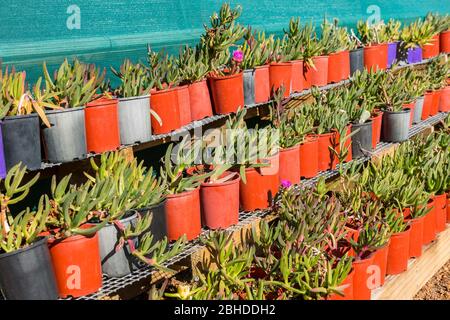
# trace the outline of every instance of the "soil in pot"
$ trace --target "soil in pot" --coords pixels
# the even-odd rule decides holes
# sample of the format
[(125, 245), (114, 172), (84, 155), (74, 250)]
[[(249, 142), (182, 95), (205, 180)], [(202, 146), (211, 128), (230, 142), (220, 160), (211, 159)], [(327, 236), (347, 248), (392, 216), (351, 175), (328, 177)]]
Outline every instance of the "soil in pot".
[(300, 168), (300, 173), (301, 177), (308, 178), (312, 178), (316, 176), (319, 171), (319, 167), (318, 163), (319, 159), (318, 152), (319, 147), (318, 138), (314, 136), (310, 136), (299, 146)]
[[(200, 193), (202, 218), (204, 225), (211, 229), (224, 229), (229, 227), (238, 223), (239, 215), (239, 192), (240, 178), (238, 174), (234, 172), (234, 177), (230, 180), (225, 182), (209, 183), (202, 183)], [(232, 174), (232, 172), (225, 172), (222, 177)]]
[(270, 175), (263, 175), (259, 169), (249, 168), (245, 168), (246, 176), (246, 184), (241, 179), (240, 184), (240, 202), (241, 206), (244, 211), (254, 211), (258, 209), (265, 209), (269, 207), (278, 191), (279, 181), (279, 177), (278, 173)]
[(311, 75), (311, 86), (323, 86), (327, 85), (328, 77), (328, 61), (329, 57), (327, 56), (319, 56), (312, 58), (314, 64), (314, 68), (312, 67), (308, 67), (309, 69), (308, 71)]
[(88, 103), (85, 109), (86, 141), (87, 139), (87, 152), (100, 153), (117, 149), (120, 145), (119, 121), (118, 118), (118, 99), (110, 99), (102, 98)]
[(438, 55), (439, 55), (440, 47), (440, 38), (438, 33), (437, 35), (433, 36), (432, 40), (430, 40), (428, 44), (424, 45), (422, 48), (422, 55), (424, 59), (427, 59), (432, 58)]
[(255, 103), (262, 103), (266, 102), (270, 100), (270, 78), (269, 65), (263, 65), (265, 66), (261, 66), (255, 67), (255, 74), (254, 78), (255, 86)]
[(292, 92), (300, 92), (304, 90), (303, 79), (303, 61), (301, 60), (294, 60), (296, 61), (291, 61), (292, 67)]
[(443, 53), (450, 53), (450, 30), (439, 33), (441, 34), (440, 35), (440, 52)]
[(237, 74), (226, 76), (212, 76), (208, 78), (212, 96), (214, 109), (216, 114), (226, 114), (236, 112), (238, 108), (244, 106), (243, 74), (242, 72)]
[(355, 272), (353, 282), (353, 298), (356, 300), (371, 300), (371, 290), (374, 288), (370, 288), (369, 278), (372, 273), (371, 267), (373, 266), (374, 259), (374, 255), (372, 252), (370, 255), (362, 257), (362, 259), (353, 262), (352, 266)]
[(441, 93), (439, 105), (439, 111), (444, 112), (450, 112), (450, 86), (445, 86), (447, 87), (443, 88)]
[(144, 217), (149, 214), (152, 214), (152, 222), (150, 227), (147, 232), (144, 233), (140, 236), (143, 237), (147, 233), (151, 233), (153, 236), (153, 243), (161, 240), (168, 235), (167, 229), (166, 214), (166, 199), (160, 203), (156, 205), (150, 207), (138, 209), (136, 210)]
[(431, 210), (425, 215), (423, 229), (423, 244), (425, 245), (430, 243), (436, 239), (436, 222), (435, 205), (434, 200), (430, 200), (428, 204), (427, 203), (427, 208)]
[(328, 296), (327, 300), (353, 300), (353, 288), (354, 274), (354, 270), (352, 270), (347, 276), (343, 282), (342, 282), (341, 286), (346, 286), (343, 290), (343, 296), (342, 296), (338, 294), (332, 294)]
[(349, 51), (350, 61), (350, 74), (353, 75), (357, 70), (362, 71), (363, 71), (364, 67), (364, 52), (362, 47), (357, 49)]
[(72, 236), (62, 240), (57, 240), (49, 239), (49, 245), (50, 253), (54, 269), (60, 297), (65, 298), (71, 296), (75, 298), (94, 293), (99, 290), (102, 285), (102, 275), (99, 245), (98, 234), (88, 237), (78, 235)]
[(422, 116), (421, 118), (422, 120), (426, 120), (431, 114), (431, 110), (433, 102), (433, 92), (431, 91), (427, 91), (424, 95), (424, 100), (422, 112)]
[(410, 118), (411, 109), (403, 109), (405, 110), (395, 112), (391, 111), (384, 111), (383, 115), (382, 126), (382, 137), (383, 141), (388, 142), (400, 142), (404, 141), (408, 139), (409, 127), (411, 116)]
[(385, 70), (387, 68), (388, 52), (388, 44), (377, 44), (379, 45), (368, 46), (364, 47), (364, 62), (365, 68), (369, 71)]
[(150, 104), (153, 111), (159, 116), (161, 120), (161, 125), (155, 117), (151, 116), (151, 125), (153, 134), (161, 134), (168, 133), (181, 127), (180, 114), (180, 110), (178, 96), (178, 87), (161, 90), (152, 90), (150, 98)]
[(440, 98), (441, 96), (442, 91), (440, 90), (437, 90), (433, 91), (431, 108), (430, 111), (430, 115), (432, 116), (436, 115), (439, 111)]
[(145, 95), (145, 96), (126, 98), (120, 98), (118, 104), (118, 110), (120, 134), (120, 140), (122, 144), (127, 145), (137, 143), (143, 143), (149, 141), (151, 137), (150, 102), (150, 95)]
[(383, 113), (382, 111), (378, 111), (378, 112), (369, 119), (372, 120), (372, 147), (374, 150), (379, 142), (380, 142), (381, 138), (382, 121), (383, 117)]
[[(129, 274), (138, 267), (138, 260), (132, 255), (131, 248), (127, 242), (120, 250), (116, 251), (118, 245), (123, 233), (116, 224), (108, 224), (98, 231), (100, 254), (102, 269), (103, 273), (110, 277), (122, 277)], [(128, 217), (118, 221), (122, 225), (126, 228), (135, 225), (137, 217), (137, 212)], [(137, 242), (137, 239), (133, 241), (136, 246)]]
[(339, 144), (337, 137), (336, 132), (330, 133), (318, 134), (318, 167), (319, 171), (325, 171), (330, 169), (334, 169), (336, 163), (336, 157), (330, 148), (336, 149)]
[(192, 121), (200, 120), (204, 118), (209, 117), (213, 115), (212, 108), (208, 86), (206, 80), (202, 80), (188, 85), (190, 105), (190, 109), (191, 117)]
[(372, 152), (372, 120), (369, 120), (362, 124), (352, 124), (352, 129), (351, 127), (352, 132), (358, 131), (351, 137), (352, 145), (352, 154), (355, 159), (366, 156), (370, 152)]
[(246, 106), (247, 106), (255, 104), (255, 81), (254, 83), (255, 70), (253, 69), (248, 69), (243, 71), (243, 75), (244, 95), (244, 102)]
[(54, 271), (49, 252), (46, 238), (41, 238), (29, 246), (13, 252), (0, 254), (0, 285), (1, 291), (5, 299), (10, 300), (56, 300), (58, 297), (58, 291)]
[(189, 90), (187, 85), (186, 85), (178, 87), (177, 93), (178, 97), (179, 112), (180, 120), (180, 125), (183, 126), (187, 125), (187, 124), (191, 123), (192, 119), (191, 117), (190, 102)]
[(29, 114), (31, 115), (9, 116), (4, 118), (1, 126), (6, 170), (8, 170), (20, 162), (24, 165), (26, 165), (28, 170), (36, 170), (41, 168), (41, 152), (39, 119), (37, 114)]
[(166, 215), (168, 238), (171, 241), (175, 241), (184, 235), (186, 235), (187, 240), (190, 241), (198, 237), (201, 231), (200, 195), (199, 188), (178, 194), (173, 194), (167, 195), (166, 206)]
[(410, 235), (409, 256), (411, 258), (417, 258), (421, 256), (422, 255), (423, 237), (424, 224), (425, 216), (420, 217), (412, 219), (408, 219), (409, 224), (410, 228)]
[(271, 63), (269, 67), (270, 81), (270, 88), (272, 96), (276, 92), (283, 86), (285, 90), (284, 93), (284, 97), (286, 98), (290, 96), (292, 85), (292, 64), (289, 62), (282, 63)]
[(409, 225), (405, 231), (393, 234), (391, 237), (388, 253), (387, 267), (386, 271), (388, 275), (395, 275), (407, 270), (408, 264), (409, 255), (410, 237), (410, 229)]
[(418, 98), (417, 98), (415, 103), (413, 120), (413, 124), (416, 124), (420, 122), (422, 118), (423, 107), (424, 103), (424, 97), (420, 97)]
[(442, 195), (436, 195), (433, 197), (435, 205), (434, 204), (435, 211), (436, 225), (436, 232), (439, 233), (445, 230), (446, 229), (447, 207), (447, 196), (444, 192)]
[(280, 159), (279, 178), (280, 184), (284, 180), (291, 182), (293, 184), (299, 184), (301, 176), (300, 175), (301, 166), (300, 161), (300, 152), (299, 145), (298, 145), (285, 149), (280, 150)]

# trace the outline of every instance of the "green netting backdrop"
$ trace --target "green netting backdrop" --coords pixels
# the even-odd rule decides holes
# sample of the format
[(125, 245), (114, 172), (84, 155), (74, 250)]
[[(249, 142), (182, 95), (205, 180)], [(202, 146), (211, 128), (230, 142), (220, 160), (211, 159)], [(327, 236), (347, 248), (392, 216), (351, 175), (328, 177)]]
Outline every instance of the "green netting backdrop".
[[(218, 9), (223, 1), (201, 0), (74, 0), (0, 0), (0, 57), (4, 64), (14, 65), (18, 68), (27, 70), (30, 80), (34, 80), (41, 72), (42, 61), (47, 60), (51, 69), (56, 66), (66, 57), (77, 56), (84, 61), (93, 62), (102, 66), (117, 65), (126, 57), (134, 60), (145, 59), (146, 44), (150, 43), (154, 49), (166, 48), (169, 52), (177, 50), (180, 44), (191, 44), (199, 38), (204, 23), (208, 23), (210, 14)], [(339, 18), (342, 24), (353, 27), (358, 19), (367, 19), (379, 12), (381, 19), (387, 20), (392, 17), (406, 21), (425, 15), (429, 11), (444, 13), (450, 12), (450, 0), (409, 1), (389, 0), (373, 1), (337, 0), (333, 1), (303, 0), (280, 1), (276, 0), (242, 0), (231, 1), (231, 5), (240, 4), (244, 10), (239, 22), (272, 32), (281, 34), (291, 16), (299, 16), (304, 21), (320, 22), (324, 15)], [(80, 28), (71, 29), (66, 26), (72, 22), (80, 21)]]

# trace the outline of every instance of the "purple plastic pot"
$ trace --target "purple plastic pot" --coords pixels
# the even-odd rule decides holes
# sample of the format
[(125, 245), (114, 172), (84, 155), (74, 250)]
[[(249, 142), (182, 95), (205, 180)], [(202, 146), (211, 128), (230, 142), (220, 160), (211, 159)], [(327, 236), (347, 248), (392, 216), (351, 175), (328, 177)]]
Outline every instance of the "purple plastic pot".
[(417, 63), (422, 61), (422, 48), (419, 46), (418, 45), (415, 49), (415, 62)]
[(407, 49), (407, 62), (410, 63), (414, 63), (421, 62), (422, 60), (422, 48), (418, 46), (416, 47)]
[(397, 57), (397, 49), (399, 41), (396, 42), (388, 43), (388, 67), (391, 67), (392, 63), (393, 64)]
[(0, 120), (0, 178), (5, 178), (6, 176), (6, 167), (4, 153), (3, 140), (1, 126), (2, 128), (2, 123)]

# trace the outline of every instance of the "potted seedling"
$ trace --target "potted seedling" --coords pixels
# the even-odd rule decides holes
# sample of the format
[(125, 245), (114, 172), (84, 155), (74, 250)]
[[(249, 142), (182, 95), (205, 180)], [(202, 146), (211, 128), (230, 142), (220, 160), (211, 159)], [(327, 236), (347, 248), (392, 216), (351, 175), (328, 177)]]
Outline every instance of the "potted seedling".
[(26, 81), (26, 72), (16, 72), (13, 68), (10, 72), (7, 67), (4, 72), (0, 70), (0, 107), (2, 142), (3, 146), (0, 156), (0, 172), (4, 178), (7, 171), (20, 162), (27, 166), (28, 170), (36, 170), (41, 168), (41, 153), (40, 130), (39, 117), (47, 127), (51, 126), (44, 110), (48, 108), (58, 109), (59, 107), (53, 104), (50, 100), (55, 94), (41, 91), (42, 78), (39, 78), (31, 93), (28, 89)]
[(450, 51), (450, 18), (448, 14), (444, 16), (439, 16), (439, 21), (438, 25), (440, 26), (440, 52), (443, 53), (449, 53)]
[(435, 13), (429, 12), (425, 18), (424, 24), (430, 24), (432, 31), (432, 38), (428, 42), (428, 43), (422, 46), (422, 55), (424, 59), (429, 59), (437, 56), (440, 52), (440, 33), (446, 30), (450, 24), (449, 22), (445, 22), (445, 19), (442, 19), (439, 15)]
[(346, 51), (346, 45), (341, 41), (347, 39), (346, 35), (342, 35), (339, 33), (346, 30), (338, 27), (338, 20), (334, 18), (333, 22), (330, 22), (325, 18), (321, 26), (322, 31), (321, 36), (321, 40), (325, 47), (324, 54), (328, 56), (328, 68), (327, 83), (335, 83), (340, 82), (343, 78), (343, 74), (349, 72), (344, 72), (344, 69), (347, 68), (345, 62), (344, 55)]
[(364, 47), (362, 43), (359, 39), (355, 34), (353, 30), (352, 28), (349, 37), (349, 43), (350, 69), (350, 75), (354, 75), (356, 71), (358, 71), (363, 72), (364, 68)]
[(365, 68), (369, 71), (383, 70), (387, 68), (388, 58), (388, 47), (386, 33), (386, 26), (383, 22), (379, 22), (374, 24), (369, 24), (366, 20), (365, 22), (360, 20), (357, 24), (357, 29), (359, 34), (359, 38), (364, 45), (364, 62)]
[(282, 90), (283, 90), (283, 97), (285, 98), (289, 97), (292, 91), (292, 74), (293, 66), (290, 55), (293, 51), (290, 43), (286, 37), (280, 39), (272, 40), (271, 45), (271, 50), (269, 58), (270, 62), (269, 72), (270, 74), (270, 86), (271, 96), (275, 97), (276, 94)]
[(434, 31), (433, 27), (429, 21), (418, 19), (403, 28), (400, 36), (401, 42), (401, 50), (402, 54), (401, 59), (409, 63), (416, 63), (422, 61), (422, 47), (427, 44), (432, 40)]
[(410, 228), (410, 235), (409, 258), (419, 258), (422, 254), (423, 241), (424, 229), (425, 217), (432, 209), (427, 207), (427, 204), (429, 197), (428, 193), (423, 192), (421, 196), (417, 198), (415, 204), (411, 207), (410, 211), (410, 215), (411, 216), (407, 217)]
[(327, 84), (328, 76), (328, 56), (324, 55), (323, 54), (328, 44), (323, 40), (319, 40), (314, 30), (314, 27), (311, 23), (307, 24), (302, 28), (300, 37), (301, 39), (301, 45), (303, 49), (304, 73), (305, 84), (305, 89), (309, 88), (312, 86), (323, 86)]
[(396, 60), (397, 58), (397, 51), (400, 38), (400, 36), (401, 22), (394, 19), (389, 19), (388, 23), (386, 25), (386, 30), (385, 30), (388, 43), (388, 56), (387, 67), (390, 68)]
[(300, 18), (291, 18), (288, 31), (284, 31), (286, 39), (285, 46), (285, 53), (289, 58), (292, 66), (291, 75), (291, 92), (300, 92), (305, 89), (303, 73), (304, 69), (303, 58), (303, 54), (301, 46), (300, 35), (301, 33)]

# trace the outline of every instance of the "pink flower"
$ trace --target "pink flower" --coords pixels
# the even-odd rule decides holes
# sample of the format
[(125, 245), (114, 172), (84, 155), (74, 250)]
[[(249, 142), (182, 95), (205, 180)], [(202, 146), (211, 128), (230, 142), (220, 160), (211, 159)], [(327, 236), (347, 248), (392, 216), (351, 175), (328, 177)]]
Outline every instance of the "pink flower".
[(290, 181), (286, 180), (282, 180), (281, 184), (283, 188), (288, 188), (292, 186), (292, 183)]
[(239, 63), (243, 61), (243, 52), (240, 50), (235, 50), (233, 53), (233, 60)]

